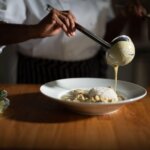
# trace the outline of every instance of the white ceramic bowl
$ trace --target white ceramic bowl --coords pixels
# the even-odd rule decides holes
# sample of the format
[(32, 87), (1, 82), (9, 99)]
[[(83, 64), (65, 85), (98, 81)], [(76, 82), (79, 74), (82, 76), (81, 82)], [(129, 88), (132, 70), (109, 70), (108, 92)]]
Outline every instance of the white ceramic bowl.
[(50, 82), (44, 84), (40, 87), (40, 91), (45, 95), (57, 102), (62, 104), (66, 108), (81, 114), (92, 115), (102, 115), (106, 114), (111, 113), (117, 110), (122, 106), (126, 104), (134, 102), (143, 98), (147, 93), (146, 89), (140, 86), (129, 82), (121, 81), (120, 80), (118, 81), (117, 90), (124, 98), (125, 96), (125, 100), (117, 102), (118, 103), (100, 103), (102, 102), (96, 103), (82, 102), (76, 103), (78, 102), (73, 102), (61, 100), (61, 96), (65, 94), (67, 92), (74, 89), (83, 88), (103, 87), (114, 87), (115, 81), (111, 79), (90, 78), (70, 78), (68, 79), (62, 79)]

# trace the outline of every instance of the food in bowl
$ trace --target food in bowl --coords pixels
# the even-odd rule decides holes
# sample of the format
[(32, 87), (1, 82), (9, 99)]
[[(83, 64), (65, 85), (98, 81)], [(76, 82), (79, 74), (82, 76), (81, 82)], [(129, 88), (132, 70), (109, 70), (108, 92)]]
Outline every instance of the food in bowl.
[(115, 92), (112, 88), (108, 87), (96, 87), (98, 88), (84, 89), (84, 88), (79, 89), (75, 89), (70, 91), (62, 96), (61, 97), (62, 100), (76, 102), (91, 102), (95, 103), (100, 102), (107, 103), (111, 102), (109, 103), (114, 103), (124, 99), (123, 96), (121, 96)]

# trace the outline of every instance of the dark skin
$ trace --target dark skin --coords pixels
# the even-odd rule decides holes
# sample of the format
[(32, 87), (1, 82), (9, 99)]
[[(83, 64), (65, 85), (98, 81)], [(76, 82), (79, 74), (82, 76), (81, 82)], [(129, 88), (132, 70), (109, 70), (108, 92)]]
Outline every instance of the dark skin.
[(59, 34), (62, 30), (66, 33), (66, 35), (70, 37), (75, 35), (75, 22), (76, 20), (73, 14), (69, 11), (60, 11), (56, 9), (52, 9), (48, 15), (44, 18), (37, 24), (33, 25), (12, 24), (8, 24), (3, 22), (0, 23), (0, 34), (1, 36), (0, 41), (0, 45), (6, 45), (16, 43), (23, 42), (27, 40), (38, 38), (42, 38), (52, 36)]

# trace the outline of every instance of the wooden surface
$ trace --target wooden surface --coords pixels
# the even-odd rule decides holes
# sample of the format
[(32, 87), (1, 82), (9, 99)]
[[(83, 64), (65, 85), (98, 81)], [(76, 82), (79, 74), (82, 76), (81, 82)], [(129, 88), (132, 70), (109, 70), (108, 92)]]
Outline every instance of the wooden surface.
[(102, 116), (85, 116), (73, 113), (64, 109), (62, 107), (40, 93), (39, 89), (40, 85), (0, 85), (2, 89), (6, 89), (8, 92), (11, 105), (4, 114), (0, 116), (0, 149), (17, 149), (15, 148), (24, 149), (60, 149), (64, 150), (71, 149), (87, 149), (96, 150), (94, 149), (103, 150), (114, 150), (118, 149), (123, 150), (129, 150), (133, 149), (146, 150), (150, 149), (150, 94), (149, 96), (150, 88), (148, 94), (145, 98), (137, 102), (124, 106), (114, 113), (110, 115)]

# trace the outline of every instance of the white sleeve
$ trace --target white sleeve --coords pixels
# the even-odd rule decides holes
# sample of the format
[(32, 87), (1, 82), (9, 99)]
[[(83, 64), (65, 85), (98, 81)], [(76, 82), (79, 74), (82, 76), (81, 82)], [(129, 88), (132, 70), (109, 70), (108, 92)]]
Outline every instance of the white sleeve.
[(16, 23), (20, 24), (24, 22), (26, 18), (26, 9), (25, 5), (24, 0), (0, 0), (0, 21), (6, 22), (9, 23)]

